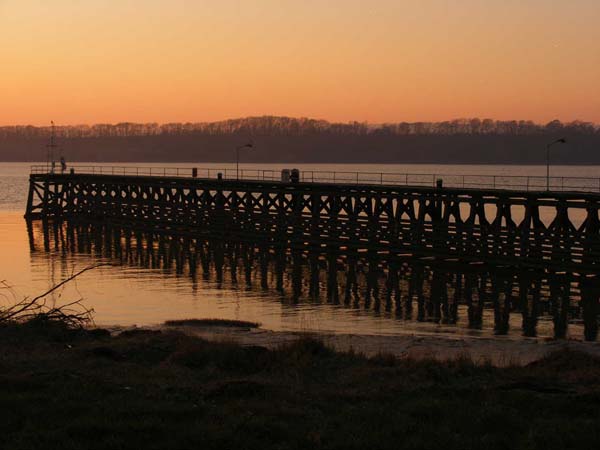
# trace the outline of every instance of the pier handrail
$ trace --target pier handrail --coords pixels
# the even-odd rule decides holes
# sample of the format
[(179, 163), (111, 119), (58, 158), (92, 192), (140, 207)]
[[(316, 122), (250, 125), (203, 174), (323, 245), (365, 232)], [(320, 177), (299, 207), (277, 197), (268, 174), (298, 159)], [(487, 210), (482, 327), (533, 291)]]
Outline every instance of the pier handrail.
[[(307, 170), (301, 170), (299, 181), (305, 183), (327, 183), (373, 185), (389, 185), (435, 187), (440, 179), (444, 187), (483, 189), (497, 189), (531, 191), (546, 191), (546, 176), (474, 174), (374, 172)], [(70, 165), (65, 173), (70, 173), (71, 169), (78, 174), (133, 176), (173, 177), (192, 178), (196, 169), (196, 178), (216, 179), (220, 176), (226, 180), (281, 181), (281, 169), (240, 169), (239, 178), (235, 168), (175, 167), (127, 166), (83, 165)], [(600, 192), (600, 177), (555, 177), (550, 177), (550, 191)], [(32, 165), (30, 174), (46, 174), (52, 172), (49, 165)], [(61, 173), (60, 167), (56, 167), (54, 173)]]

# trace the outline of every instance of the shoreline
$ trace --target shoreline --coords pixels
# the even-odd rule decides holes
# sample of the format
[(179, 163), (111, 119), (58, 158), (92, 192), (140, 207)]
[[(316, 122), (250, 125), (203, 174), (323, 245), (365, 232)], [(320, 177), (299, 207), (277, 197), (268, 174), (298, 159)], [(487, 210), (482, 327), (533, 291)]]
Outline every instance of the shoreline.
[(201, 325), (160, 325), (131, 327), (117, 325), (100, 327), (108, 329), (113, 335), (128, 330), (145, 330), (165, 332), (178, 331), (187, 335), (219, 343), (226, 342), (248, 347), (253, 346), (275, 349), (308, 337), (322, 341), (325, 345), (338, 352), (351, 352), (370, 357), (384, 355), (393, 356), (400, 359), (447, 361), (466, 358), (479, 365), (490, 364), (495, 367), (525, 366), (539, 360), (556, 351), (565, 350), (579, 351), (592, 356), (600, 357), (600, 342), (588, 342), (576, 340), (559, 340), (547, 338), (528, 338), (492, 337), (435, 335), (414, 333), (403, 335), (383, 335), (290, 331), (273, 331), (258, 327)]
[[(3, 371), (0, 375), (0, 400), (5, 407), (4, 432), (0, 434), (0, 447), (16, 450), (36, 448), (103, 449), (187, 449), (191, 448), (269, 450), (314, 448), (327, 450), (408, 448), (412, 449), (519, 448), (542, 450), (550, 448), (596, 448), (600, 439), (600, 415), (594, 401), (600, 397), (600, 358), (588, 354), (599, 346), (585, 346), (589, 352), (568, 351), (567, 347), (525, 367), (493, 368), (488, 359), (480, 365), (458, 353), (459, 357), (447, 362), (434, 361), (423, 349), (432, 343), (414, 336), (412, 357), (422, 355), (422, 360), (379, 353), (370, 358), (356, 352), (339, 353), (330, 348), (333, 338), (295, 333), (276, 333), (251, 327), (256, 324), (233, 328), (241, 322), (213, 319), (190, 322), (228, 325), (217, 327), (193, 327), (196, 337), (177, 328), (113, 330), (72, 327), (62, 320), (46, 320), (43, 316), (24, 322), (6, 322), (0, 328)], [(343, 343), (357, 345), (360, 337), (339, 337)], [(209, 341), (198, 336), (212, 336)]]

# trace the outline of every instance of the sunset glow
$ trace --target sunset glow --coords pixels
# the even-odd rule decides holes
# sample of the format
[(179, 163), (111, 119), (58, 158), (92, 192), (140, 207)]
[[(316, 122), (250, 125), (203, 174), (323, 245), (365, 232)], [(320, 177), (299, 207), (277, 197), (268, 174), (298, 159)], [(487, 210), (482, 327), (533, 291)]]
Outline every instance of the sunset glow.
[(0, 0), (0, 124), (46, 124), (52, 119), (58, 123), (207, 121), (255, 115), (309, 116), (331, 120), (380, 122), (452, 119), (458, 117), (490, 117), (498, 119), (531, 119), (542, 123), (552, 119), (600, 121), (600, 2), (596, 0), (509, 0), (413, 1), (303, 0), (207, 1), (111, 0)]

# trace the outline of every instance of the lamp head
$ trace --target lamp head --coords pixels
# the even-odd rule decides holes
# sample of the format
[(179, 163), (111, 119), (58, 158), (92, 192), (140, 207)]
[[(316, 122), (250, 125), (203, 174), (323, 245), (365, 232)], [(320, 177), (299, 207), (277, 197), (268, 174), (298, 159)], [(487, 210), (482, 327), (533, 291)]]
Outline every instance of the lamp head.
[(550, 147), (556, 144), (565, 144), (567, 142), (566, 139), (567, 138), (560, 138), (546, 145), (549, 147)]

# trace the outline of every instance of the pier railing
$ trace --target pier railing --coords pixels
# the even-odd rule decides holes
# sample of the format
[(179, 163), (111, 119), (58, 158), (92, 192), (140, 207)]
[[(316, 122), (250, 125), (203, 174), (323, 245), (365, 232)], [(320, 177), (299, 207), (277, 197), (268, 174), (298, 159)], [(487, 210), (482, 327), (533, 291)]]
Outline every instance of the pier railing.
[[(300, 170), (299, 181), (305, 183), (326, 183), (372, 185), (390, 185), (436, 187), (441, 179), (443, 187), (482, 189), (501, 189), (525, 191), (543, 191), (547, 189), (553, 191), (600, 192), (600, 177), (562, 177), (552, 176), (548, 179), (544, 176), (520, 176), (477, 174), (413, 173), (338, 171)], [(281, 181), (281, 170), (271, 169), (242, 169), (238, 171), (234, 168), (173, 167), (74, 165), (69, 167), (65, 173), (73, 172), (78, 174), (107, 175), (197, 178), (234, 180)], [(35, 165), (31, 167), (31, 174), (48, 174), (51, 170), (48, 165)], [(57, 167), (53, 173), (61, 173), (61, 169)]]

